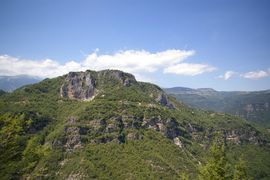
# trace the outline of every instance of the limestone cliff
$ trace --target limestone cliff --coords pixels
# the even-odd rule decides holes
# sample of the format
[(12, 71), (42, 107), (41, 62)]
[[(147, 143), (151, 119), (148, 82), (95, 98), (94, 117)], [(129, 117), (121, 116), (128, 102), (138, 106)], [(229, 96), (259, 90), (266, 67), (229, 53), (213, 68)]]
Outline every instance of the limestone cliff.
[[(71, 99), (80, 100), (92, 100), (99, 92), (104, 90), (104, 87), (109, 86), (116, 86), (114, 85), (122, 86), (126, 86), (126, 87), (134, 85), (135, 86), (141, 87), (141, 83), (136, 81), (135, 77), (131, 74), (127, 73), (117, 70), (113, 70), (93, 71), (88, 70), (84, 72), (71, 72), (66, 75), (64, 82), (61, 87), (60, 92), (61, 97), (67, 97)], [(149, 92), (149, 95), (154, 98), (156, 102), (163, 106), (173, 109), (174, 105), (170, 102), (166, 94), (160, 88), (156, 88), (151, 92)]]

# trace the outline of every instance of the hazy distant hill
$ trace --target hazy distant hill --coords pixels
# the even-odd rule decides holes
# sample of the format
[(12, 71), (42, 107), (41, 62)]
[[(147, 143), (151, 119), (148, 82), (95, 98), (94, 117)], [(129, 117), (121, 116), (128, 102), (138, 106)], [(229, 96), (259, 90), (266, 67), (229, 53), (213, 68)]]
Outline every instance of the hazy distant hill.
[(0, 89), (0, 96), (6, 94), (6, 92)]
[(221, 112), (224, 112), (239, 116), (253, 122), (270, 127), (270, 90), (249, 92), (241, 91), (235, 91), (229, 92), (221, 91), (217, 91), (213, 89), (206, 88), (198, 89), (194, 89), (182, 87), (175, 87), (173, 88), (168, 88), (164, 89), (167, 93), (172, 95), (178, 100), (184, 103), (193, 107)]
[(41, 78), (25, 75), (19, 75), (17, 76), (0, 76), (0, 89), (4, 90), (9, 92), (14, 90), (20, 87), (25, 85), (30, 84), (36, 83), (42, 80)]

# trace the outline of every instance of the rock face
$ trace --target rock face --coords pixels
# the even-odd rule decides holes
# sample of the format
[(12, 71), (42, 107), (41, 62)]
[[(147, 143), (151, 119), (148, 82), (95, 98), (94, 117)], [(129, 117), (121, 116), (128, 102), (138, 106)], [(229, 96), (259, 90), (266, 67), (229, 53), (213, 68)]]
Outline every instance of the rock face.
[(79, 148), (82, 146), (80, 136), (80, 132), (79, 134), (80, 128), (76, 127), (68, 127), (65, 130), (66, 136), (65, 136), (66, 138), (66, 142), (64, 146), (67, 150), (71, 150)]
[(106, 79), (119, 81), (122, 85), (127, 86), (129, 86), (137, 82), (135, 78), (132, 74), (127, 73), (117, 70), (102, 70), (104, 71), (99, 71), (98, 74), (101, 80), (102, 79), (106, 78)]
[[(113, 141), (119, 143), (123, 143), (127, 141), (134, 140), (138, 140), (143, 138), (143, 134), (140, 134), (140, 129), (151, 129), (160, 133), (175, 142), (177, 146), (182, 147), (182, 144), (179, 138), (181, 136), (188, 136), (184, 134), (188, 133), (177, 123), (175, 119), (163, 119), (159, 116), (155, 116), (148, 118), (143, 117), (139, 118), (138, 117), (122, 115), (123, 116), (113, 117), (109, 119), (95, 120), (90, 121), (85, 124), (78, 123), (77, 118), (72, 116), (67, 119), (67, 121), (64, 132), (64, 136), (60, 139), (54, 139), (53, 146), (57, 148), (62, 147), (67, 151), (72, 151), (79, 148), (83, 147), (85, 143), (89, 143), (96, 144), (105, 143)], [(82, 139), (86, 135), (89, 137), (96, 137), (94, 138)]]
[(91, 99), (94, 95), (96, 90), (95, 88), (96, 84), (96, 80), (95, 78), (90, 71), (85, 71), (87, 72), (72, 72), (68, 74), (65, 80), (65, 83), (62, 85), (61, 90), (61, 96), (64, 97), (68, 97), (71, 99), (75, 99), (84, 100)]
[(237, 115), (241, 117), (254, 122), (259, 121), (261, 120), (260, 115), (265, 114), (269, 114), (270, 110), (269, 108), (269, 104), (268, 102), (264, 102), (262, 103), (255, 103), (247, 104), (243, 107), (243, 111), (236, 112), (236, 116)]
[(160, 103), (160, 105), (165, 106), (171, 109), (174, 109), (175, 108), (173, 104), (170, 103), (166, 94), (162, 93), (161, 94), (160, 93), (156, 99), (156, 101)]
[(53, 146), (57, 148), (64, 147), (65, 151), (70, 152), (82, 148), (86, 144), (99, 144), (111, 142), (116, 142), (120, 144), (129, 141), (139, 140), (144, 138), (144, 136), (141, 132), (142, 129), (151, 129), (161, 134), (171, 140), (174, 144), (180, 148), (184, 148), (186, 142), (181, 139), (188, 139), (191, 141), (195, 140), (203, 143), (210, 142), (213, 137), (213, 134), (220, 133), (226, 142), (241, 145), (239, 144), (247, 143), (257, 145), (262, 145), (266, 143), (254, 128), (250, 127), (248, 129), (235, 129), (231, 130), (213, 129), (205, 129), (197, 125), (188, 123), (186, 124), (180, 124), (173, 118), (164, 119), (159, 116), (145, 117), (137, 117), (130, 115), (121, 115), (123, 116), (112, 117), (108, 119), (94, 120), (89, 121), (84, 124), (80, 123), (77, 118), (72, 116), (67, 119), (67, 121), (64, 132), (64, 136), (60, 139), (54, 139)]
[(235, 143), (238, 144), (245, 142), (248, 142), (252, 144), (259, 145), (265, 144), (266, 142), (260, 138), (259, 134), (255, 129), (250, 127), (247, 131), (247, 129), (241, 129), (226, 131), (224, 132), (224, 136), (227, 141), (230, 141)]
[(116, 70), (105, 70), (97, 72), (88, 70), (84, 72), (70, 72), (70, 73), (66, 75), (65, 80), (61, 87), (60, 92), (61, 97), (67, 97), (71, 99), (82, 100), (89, 100), (93, 99), (98, 92), (98, 88), (97, 85), (101, 86), (104, 85), (109, 82), (114, 83), (119, 83), (124, 86), (129, 86), (137, 82), (134, 76), (131, 74)]

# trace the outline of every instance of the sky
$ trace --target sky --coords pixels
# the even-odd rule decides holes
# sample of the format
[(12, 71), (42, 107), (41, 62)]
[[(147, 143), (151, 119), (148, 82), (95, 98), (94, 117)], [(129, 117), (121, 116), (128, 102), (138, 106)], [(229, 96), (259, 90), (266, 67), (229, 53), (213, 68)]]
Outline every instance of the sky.
[(70, 71), (83, 71), (87, 69), (95, 70), (110, 69), (117, 69), (134, 74), (138, 80), (154, 83), (162, 87), (173, 87), (177, 86), (195, 88), (211, 88), (228, 91), (238, 90), (249, 91), (270, 89), (270, 0), (264, 0), (146, 0), (60, 0), (56, 1), (50, 0), (0, 0), (0, 75), (16, 75), (25, 74), (43, 78), (48, 77), (50, 78), (65, 74)]

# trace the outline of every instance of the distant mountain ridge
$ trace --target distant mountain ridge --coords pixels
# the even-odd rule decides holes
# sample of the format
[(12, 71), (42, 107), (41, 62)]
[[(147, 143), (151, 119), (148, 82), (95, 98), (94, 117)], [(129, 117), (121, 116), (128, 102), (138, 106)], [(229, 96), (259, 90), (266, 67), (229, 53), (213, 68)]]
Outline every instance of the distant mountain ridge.
[(176, 94), (189, 94), (206, 95), (213, 95), (217, 93), (218, 91), (215, 90), (211, 88), (201, 88), (195, 89), (184, 87), (174, 87), (172, 88), (165, 88), (165, 89), (167, 93)]
[(0, 89), (1, 89), (7, 92), (10, 92), (16, 89), (25, 85), (32, 84), (36, 83), (41, 81), (42, 79), (38, 77), (26, 75), (19, 75), (15, 76), (0, 76)]
[(38, 77), (26, 75), (18, 75), (16, 76), (0, 76), (0, 89), (5, 90), (3, 91), (9, 92), (14, 91), (16, 89), (25, 85), (32, 84), (36, 83), (41, 81), (42, 79)]
[(270, 127), (270, 107), (269, 109), (270, 101), (270, 90), (256, 91), (217, 91), (213, 89), (209, 88), (203, 88), (195, 89), (183, 87), (175, 87), (171, 88), (166, 88), (164, 89), (167, 93), (172, 95), (178, 100), (192, 107), (221, 112), (229, 113), (233, 115), (236, 115), (261, 125)]

